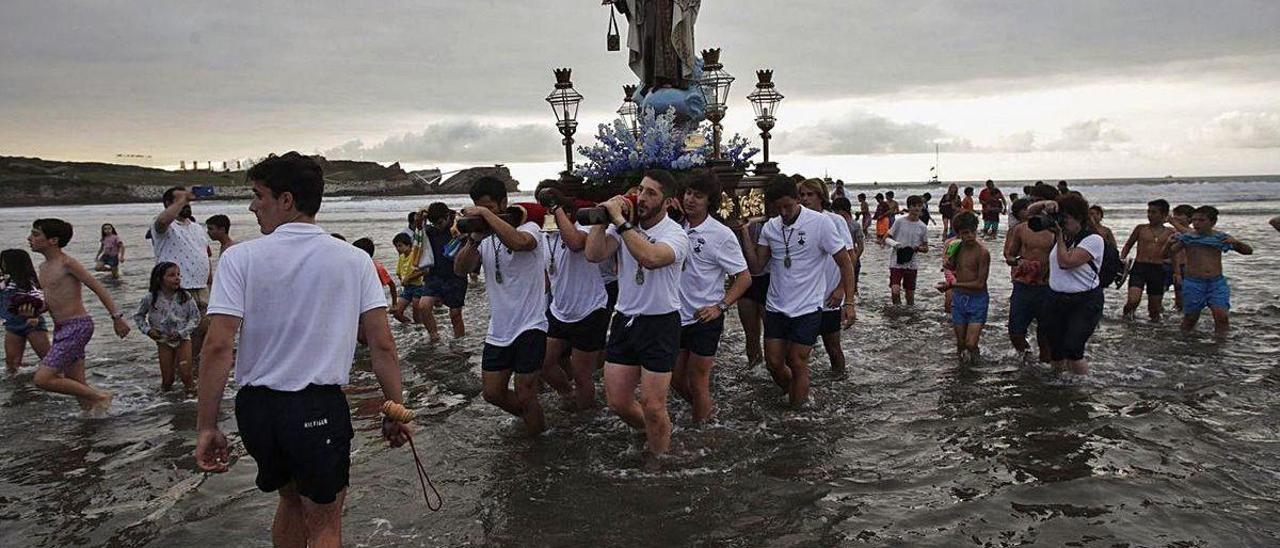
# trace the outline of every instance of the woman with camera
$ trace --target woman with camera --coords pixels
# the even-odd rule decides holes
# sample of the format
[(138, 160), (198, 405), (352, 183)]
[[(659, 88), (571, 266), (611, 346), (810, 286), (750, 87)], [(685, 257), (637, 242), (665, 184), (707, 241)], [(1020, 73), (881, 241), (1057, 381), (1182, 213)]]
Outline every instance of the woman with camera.
[(1049, 255), (1051, 294), (1045, 305), (1043, 320), (1054, 371), (1065, 371), (1079, 375), (1088, 374), (1088, 367), (1084, 355), (1085, 346), (1101, 319), (1104, 301), (1100, 278), (1105, 248), (1104, 240), (1093, 228), (1089, 215), (1089, 203), (1080, 195), (1068, 194), (1055, 199), (1038, 202), (1028, 207), (1028, 225), (1033, 230), (1048, 230), (1055, 233), (1055, 244)]

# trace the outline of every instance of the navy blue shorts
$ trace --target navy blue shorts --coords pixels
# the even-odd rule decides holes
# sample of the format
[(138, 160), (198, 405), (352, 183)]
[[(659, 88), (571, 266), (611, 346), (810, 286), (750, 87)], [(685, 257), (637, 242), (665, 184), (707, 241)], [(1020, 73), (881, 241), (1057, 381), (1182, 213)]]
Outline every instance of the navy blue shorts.
[(1038, 327), (1043, 323), (1042, 316), (1044, 306), (1052, 292), (1047, 285), (1032, 285), (1015, 281), (1010, 299), (1010, 305), (1008, 327), (1009, 333), (1016, 335), (1026, 335), (1032, 321), (1038, 321)]
[(658, 373), (669, 373), (673, 370), (679, 350), (681, 323), (679, 312), (672, 312), (667, 314), (654, 315), (627, 316), (620, 313), (615, 314), (611, 324), (606, 353), (606, 361), (613, 364), (642, 367), (646, 370)]
[(454, 276), (445, 277), (433, 276), (428, 276), (422, 295), (423, 296), (436, 298), (448, 308), (453, 309), (460, 309), (464, 307), (468, 284), (465, 279)]
[(768, 289), (770, 282), (770, 275), (766, 273), (758, 276), (752, 276), (752, 283), (746, 292), (742, 295), (741, 299), (750, 300), (762, 306), (766, 305)]
[(614, 310), (618, 297), (618, 293), (619, 287), (618, 282), (615, 280), (610, 282), (606, 282), (605, 286), (607, 298), (606, 308), (611, 314)]
[(681, 327), (679, 346), (680, 350), (686, 350), (699, 356), (714, 357), (718, 351), (718, 347), (724, 328), (724, 316), (723, 315), (710, 322), (697, 322)]
[(584, 352), (595, 352), (604, 348), (609, 324), (609, 310), (602, 308), (593, 312), (577, 322), (564, 322), (555, 317), (551, 312), (547, 313), (549, 325), (547, 337), (567, 341), (572, 349)]
[(545, 356), (547, 335), (544, 331), (537, 329), (531, 329), (522, 333), (510, 344), (506, 346), (498, 346), (485, 342), (482, 353), (482, 370), (486, 372), (499, 372), (511, 370), (518, 374), (531, 374), (539, 371)]
[(764, 319), (764, 339), (782, 339), (795, 344), (813, 346), (816, 342), (820, 331), (822, 319), (822, 312), (818, 311), (793, 318), (779, 312), (770, 312), (766, 311)]
[(263, 492), (272, 492), (292, 483), (299, 494), (318, 504), (334, 503), (338, 494), (349, 485), (350, 441), (354, 435), (350, 417), (350, 409), (344, 394), (338, 385), (312, 385), (296, 392), (285, 392), (257, 386), (243, 386), (235, 397), (235, 413), (240, 435), (246, 449), (258, 464), (256, 484)]
[(400, 294), (400, 298), (410, 300), (418, 298), (426, 295), (426, 289), (425, 285), (417, 284), (419, 285), (403, 285)]
[(842, 317), (842, 309), (824, 310), (822, 314), (819, 334), (823, 336), (841, 331)]

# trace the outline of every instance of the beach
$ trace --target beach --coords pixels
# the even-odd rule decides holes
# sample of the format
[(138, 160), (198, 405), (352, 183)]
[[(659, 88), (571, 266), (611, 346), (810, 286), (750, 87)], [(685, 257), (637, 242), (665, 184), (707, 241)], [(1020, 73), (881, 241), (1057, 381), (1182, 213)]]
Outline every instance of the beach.
[[(643, 455), (643, 439), (606, 410), (567, 413), (551, 391), (543, 394), (550, 430), (530, 440), (519, 423), (480, 398), (480, 351), (488, 315), (482, 284), (472, 284), (466, 300), (467, 337), (431, 348), (423, 331), (393, 322), (405, 379), (406, 403), (417, 410), (417, 447), (445, 502), (438, 514), (424, 508), (409, 451), (388, 448), (376, 429), (381, 401), (367, 351), (358, 350), (348, 393), (356, 426), (345, 522), (345, 540), (352, 546), (556, 546), (665, 545), (790, 546), (884, 545), (951, 546), (966, 544), (1260, 546), (1280, 543), (1280, 464), (1280, 287), (1280, 236), (1265, 223), (1280, 210), (1280, 180), (1072, 185), (1107, 211), (1105, 221), (1121, 242), (1145, 217), (1146, 200), (1215, 205), (1223, 211), (1217, 227), (1255, 246), (1253, 256), (1226, 255), (1223, 266), (1232, 286), (1232, 336), (1216, 342), (1206, 317), (1195, 334), (1180, 334), (1174, 314), (1159, 325), (1120, 319), (1123, 291), (1107, 290), (1105, 316), (1088, 349), (1092, 371), (1086, 384), (1073, 385), (1024, 367), (1005, 335), (1010, 284), (1006, 268), (992, 265), (991, 308), (979, 365), (957, 366), (952, 333), (937, 292), (939, 228), (933, 225), (914, 309), (889, 305), (885, 251), (869, 241), (863, 261), (857, 324), (842, 338), (850, 369), (846, 379), (830, 376), (824, 352), (814, 348), (813, 403), (791, 410), (762, 366), (747, 367), (737, 314), (730, 311), (711, 382), (718, 412), (708, 426), (693, 427), (686, 403), (670, 398), (675, 429), (671, 455), (653, 461)], [(88, 349), (88, 380), (117, 394), (108, 419), (82, 419), (68, 398), (46, 394), (31, 384), (32, 366), (0, 382), (0, 544), (7, 546), (121, 545), (160, 546), (211, 544), (265, 546), (275, 500), (254, 488), (255, 464), (239, 446), (229, 473), (208, 476), (195, 470), (195, 400), (160, 392), (154, 343), (136, 333), (121, 341), (109, 335), (107, 312), (85, 292), (98, 331)], [(67, 252), (91, 266), (100, 224), (113, 222), (127, 247), (122, 279), (103, 281), (122, 308), (131, 314), (145, 290), (153, 252), (142, 234), (162, 206), (151, 204), (0, 208), (0, 246), (23, 248), (33, 219), (59, 216), (77, 228)], [(376, 258), (390, 269), (396, 262), (390, 239), (405, 224), (405, 213), (439, 199), (456, 209), (470, 202), (465, 196), (329, 199), (317, 218), (326, 231), (376, 240)], [(258, 232), (245, 201), (194, 202), (196, 218), (227, 213), (237, 240)], [(221, 427), (237, 440), (228, 388)], [(847, 186), (851, 195), (892, 190), (895, 186)], [(999, 238), (984, 242), (998, 258), (1005, 225)]]

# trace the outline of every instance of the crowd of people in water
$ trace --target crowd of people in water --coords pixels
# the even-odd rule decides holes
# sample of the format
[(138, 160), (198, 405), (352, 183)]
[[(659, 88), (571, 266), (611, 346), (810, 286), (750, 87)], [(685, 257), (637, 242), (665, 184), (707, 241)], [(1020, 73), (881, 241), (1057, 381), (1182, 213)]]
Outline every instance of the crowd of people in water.
[[(229, 444), (217, 426), (220, 402), (234, 361), (236, 384), (235, 412), (241, 438), (258, 465), (258, 487), (281, 493), (273, 539), (340, 539), (341, 504), (349, 478), (350, 414), (343, 391), (357, 345), (367, 345), (385, 399), (403, 405), (398, 354), (388, 318), (424, 328), (432, 345), (443, 339), (435, 310), (445, 308), (452, 338), (467, 336), (463, 313), (470, 284), (483, 283), (490, 311), (481, 358), (484, 400), (519, 418), (532, 435), (547, 427), (538, 394), (546, 384), (576, 410), (596, 407), (599, 375), (608, 409), (645, 435), (647, 450), (660, 455), (670, 447), (669, 392), (690, 403), (694, 422), (708, 422), (715, 413), (710, 380), (729, 309), (737, 309), (751, 365), (763, 364), (791, 406), (803, 406), (809, 398), (811, 351), (820, 338), (834, 373), (846, 371), (841, 335), (857, 320), (861, 259), (871, 244), (887, 255), (891, 303), (913, 307), (921, 270), (936, 280), (953, 326), (959, 361), (977, 360), (989, 307), (993, 248), (1012, 277), (1006, 332), (1014, 348), (1066, 378), (1088, 374), (1085, 347), (1102, 316), (1105, 286), (1128, 284), (1124, 316), (1133, 317), (1145, 293), (1149, 318), (1160, 321), (1169, 289), (1187, 331), (1208, 307), (1220, 336), (1229, 330), (1230, 289), (1221, 264), (1224, 253), (1252, 254), (1251, 246), (1215, 228), (1220, 211), (1210, 205), (1176, 205), (1155, 198), (1147, 204), (1147, 222), (1135, 227), (1121, 247), (1103, 220), (1103, 209), (1066, 185), (1035, 183), (1007, 196), (990, 180), (978, 192), (952, 184), (938, 200), (935, 219), (929, 192), (899, 200), (892, 191), (852, 196), (821, 179), (777, 176), (764, 188), (765, 219), (720, 219), (722, 188), (713, 171), (696, 171), (683, 177), (653, 169), (630, 191), (595, 205), (555, 192), (539, 193), (536, 203), (511, 204), (503, 181), (482, 177), (470, 190), (472, 205), (455, 212), (440, 201), (408, 214), (407, 226), (388, 240), (399, 256), (392, 275), (373, 257), (378, 242), (366, 237), (350, 243), (316, 225), (323, 194), (323, 173), (311, 158), (291, 153), (270, 157), (247, 171), (261, 237), (236, 242), (225, 214), (196, 222), (191, 191), (169, 188), (147, 234), (155, 255), (147, 292), (135, 308), (115, 301), (96, 275), (64, 250), (74, 234), (70, 223), (56, 218), (34, 219), (27, 244), (43, 261), (37, 266), (22, 248), (0, 251), (0, 313), (4, 317), (6, 370), (18, 373), (27, 345), (39, 356), (33, 383), (44, 390), (74, 396), (85, 413), (104, 414), (113, 396), (85, 379), (85, 349), (96, 328), (80, 297), (85, 286), (100, 299), (119, 338), (135, 330), (155, 341), (163, 391), (179, 380), (188, 394), (198, 394), (197, 462), (204, 471), (226, 470)], [(118, 278), (127, 247), (112, 225), (104, 224), (92, 269)], [(411, 437), (410, 425), (384, 417), (382, 434), (396, 447)], [(1002, 247), (982, 243), (998, 239), (1002, 218), (1006, 226)], [(283, 295), (325, 295), (324, 299), (283, 299)]]

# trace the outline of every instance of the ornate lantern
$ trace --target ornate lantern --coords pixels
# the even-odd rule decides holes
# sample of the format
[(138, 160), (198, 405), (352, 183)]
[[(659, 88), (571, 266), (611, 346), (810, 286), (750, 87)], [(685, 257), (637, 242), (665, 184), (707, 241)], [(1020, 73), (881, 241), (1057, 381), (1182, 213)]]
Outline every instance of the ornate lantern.
[(776, 112), (784, 96), (777, 91), (772, 80), (773, 71), (769, 69), (757, 70), (758, 81), (755, 89), (748, 97), (756, 113), (756, 123), (761, 132), (763, 144), (763, 161), (757, 164), (757, 173), (778, 173), (776, 163), (769, 161), (769, 141), (771, 136), (770, 131), (774, 128), (776, 121)]
[(571, 68), (562, 68), (553, 70), (556, 80), (555, 87), (546, 100), (551, 106), (557, 120), (556, 124), (559, 131), (564, 137), (562, 142), (565, 147), (566, 157), (566, 170), (572, 172), (572, 146), (574, 142), (572, 136), (576, 132), (578, 108), (584, 97), (573, 88), (571, 80)]
[(623, 102), (617, 113), (624, 123), (630, 130), (633, 136), (638, 139), (640, 136), (640, 130), (638, 116), (638, 107), (633, 98), (633, 96), (637, 89), (637, 85), (623, 85), (624, 97)]
[(721, 159), (721, 122), (725, 116), (730, 88), (735, 78), (726, 71), (720, 61), (721, 49), (716, 48), (703, 50), (702, 54), (704, 62), (702, 75), (698, 83), (706, 102), (706, 118), (712, 122), (713, 134), (713, 140), (712, 159), (717, 160)]

